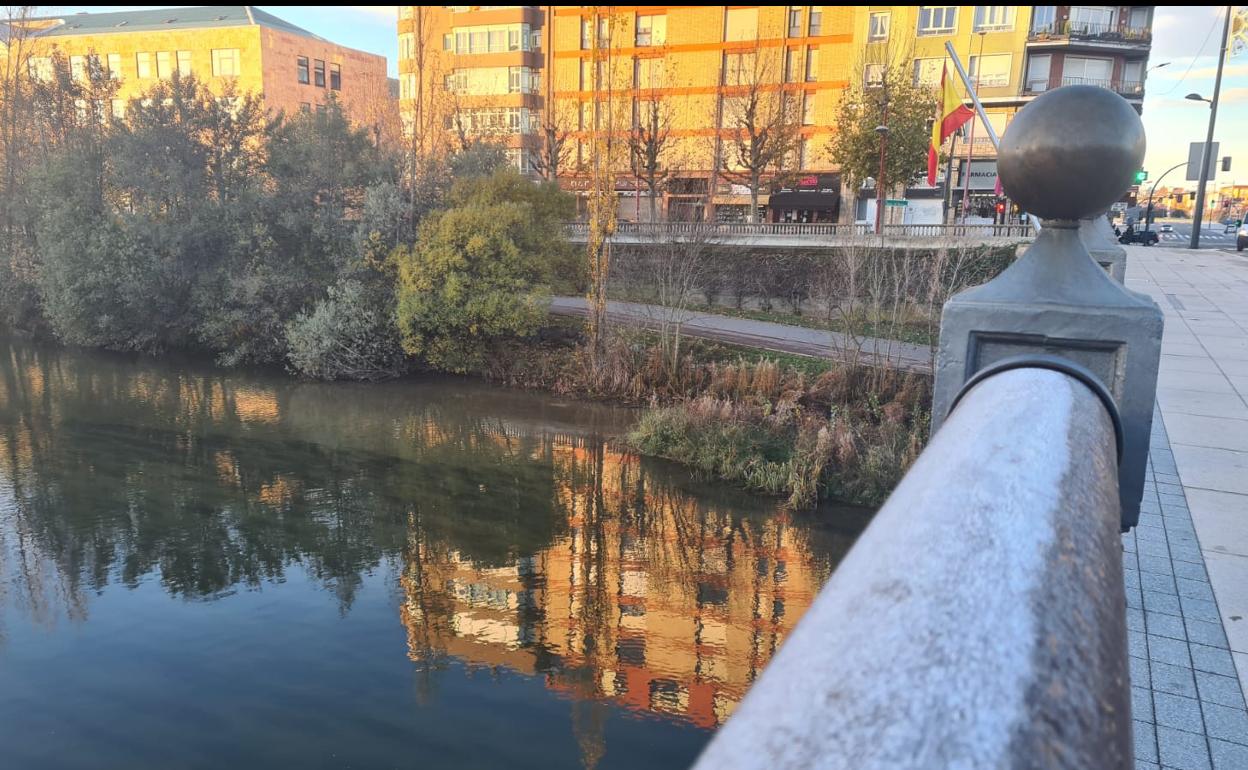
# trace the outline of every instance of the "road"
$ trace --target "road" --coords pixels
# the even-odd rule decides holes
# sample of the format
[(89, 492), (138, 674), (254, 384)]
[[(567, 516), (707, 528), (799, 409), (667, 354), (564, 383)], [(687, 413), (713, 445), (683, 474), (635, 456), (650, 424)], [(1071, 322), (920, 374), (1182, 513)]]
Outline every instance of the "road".
[[(1190, 220), (1155, 220), (1150, 229), (1158, 230), (1160, 239), (1159, 245), (1172, 248), (1184, 248), (1189, 244), (1192, 230), (1192, 224)], [(1234, 252), (1236, 243), (1236, 237), (1234, 232), (1224, 233), (1224, 225), (1218, 222), (1211, 224), (1206, 222), (1202, 228), (1200, 243), (1200, 249), (1228, 249)], [(1172, 233), (1160, 232), (1160, 226), (1168, 223), (1174, 228)]]

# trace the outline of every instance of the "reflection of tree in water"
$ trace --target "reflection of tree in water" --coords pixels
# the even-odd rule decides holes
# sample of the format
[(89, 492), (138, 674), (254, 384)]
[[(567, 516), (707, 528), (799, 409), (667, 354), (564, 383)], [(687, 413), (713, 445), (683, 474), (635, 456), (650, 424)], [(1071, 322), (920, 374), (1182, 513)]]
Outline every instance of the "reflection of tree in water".
[(0, 358), (0, 484), (12, 487), (12, 512), (0, 514), (0, 568), (31, 617), (85, 616), (88, 596), (116, 581), (130, 586), (157, 572), (166, 592), (190, 599), (213, 599), (284, 578), (292, 563), (325, 587), (347, 613), (368, 571), (394, 565), (418, 694), (427, 699), (450, 661), (535, 674), (576, 703), (571, 724), (587, 768), (603, 757), (608, 702), (709, 727), (720, 723), (781, 642), (855, 533), (813, 529), (729, 490), (711, 487), (689, 491), (685, 473), (609, 450), (602, 440), (577, 431), (581, 413), (543, 412), (544, 401), (455, 387), (305, 385), (214, 371), (13, 345)]

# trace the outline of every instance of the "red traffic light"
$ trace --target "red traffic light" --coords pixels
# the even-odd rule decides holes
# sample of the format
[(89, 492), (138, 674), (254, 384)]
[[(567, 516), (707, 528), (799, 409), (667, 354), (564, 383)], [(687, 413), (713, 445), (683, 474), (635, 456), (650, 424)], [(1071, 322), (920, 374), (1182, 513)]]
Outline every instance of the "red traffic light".
[(1005, 209), (1005, 205), (1002, 201), (996, 204), (996, 209), (997, 213), (1004, 213)]

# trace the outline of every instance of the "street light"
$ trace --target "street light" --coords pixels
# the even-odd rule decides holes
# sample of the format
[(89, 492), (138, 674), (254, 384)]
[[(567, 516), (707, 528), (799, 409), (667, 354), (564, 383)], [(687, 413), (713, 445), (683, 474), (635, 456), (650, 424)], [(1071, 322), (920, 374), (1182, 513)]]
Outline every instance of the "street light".
[(1212, 145), (1217, 114), (1217, 110), (1229, 37), (1233, 6), (1226, 6), (1224, 28), (1221, 44), (1218, 56), (1217, 69), (1212, 99), (1206, 99), (1195, 93), (1188, 94), (1185, 99), (1209, 103), (1210, 111), (1206, 140), (1203, 148), (1192, 231), (1188, 248), (1199, 249), (1199, 238), (1202, 222), (1204, 199), (1213, 149)]
[(1170, 65), (1172, 62), (1164, 62), (1159, 64), (1158, 64), (1148, 68), (1145, 72), (1150, 72), (1153, 70), (1162, 68)]
[(1184, 98), (1188, 100), (1210, 103), (1208, 104), (1212, 105), (1212, 101), (1203, 97), (1197, 93), (1190, 93)]

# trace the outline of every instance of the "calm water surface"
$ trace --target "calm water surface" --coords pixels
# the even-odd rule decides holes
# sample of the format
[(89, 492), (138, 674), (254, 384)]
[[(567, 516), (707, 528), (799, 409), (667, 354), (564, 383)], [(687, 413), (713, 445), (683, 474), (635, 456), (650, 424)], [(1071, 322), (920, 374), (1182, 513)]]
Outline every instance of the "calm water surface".
[(7, 768), (338, 767), (500, 768), (685, 767), (732, 711), (867, 520), (861, 510), (828, 508), (806, 515), (785, 514), (770, 501), (690, 480), (683, 470), (615, 451), (606, 442), (633, 418), (627, 411), (493, 388), (459, 380), (416, 380), (370, 386), (306, 384), (264, 374), (225, 372), (198, 364), (65, 351), (0, 339), (0, 765)]

